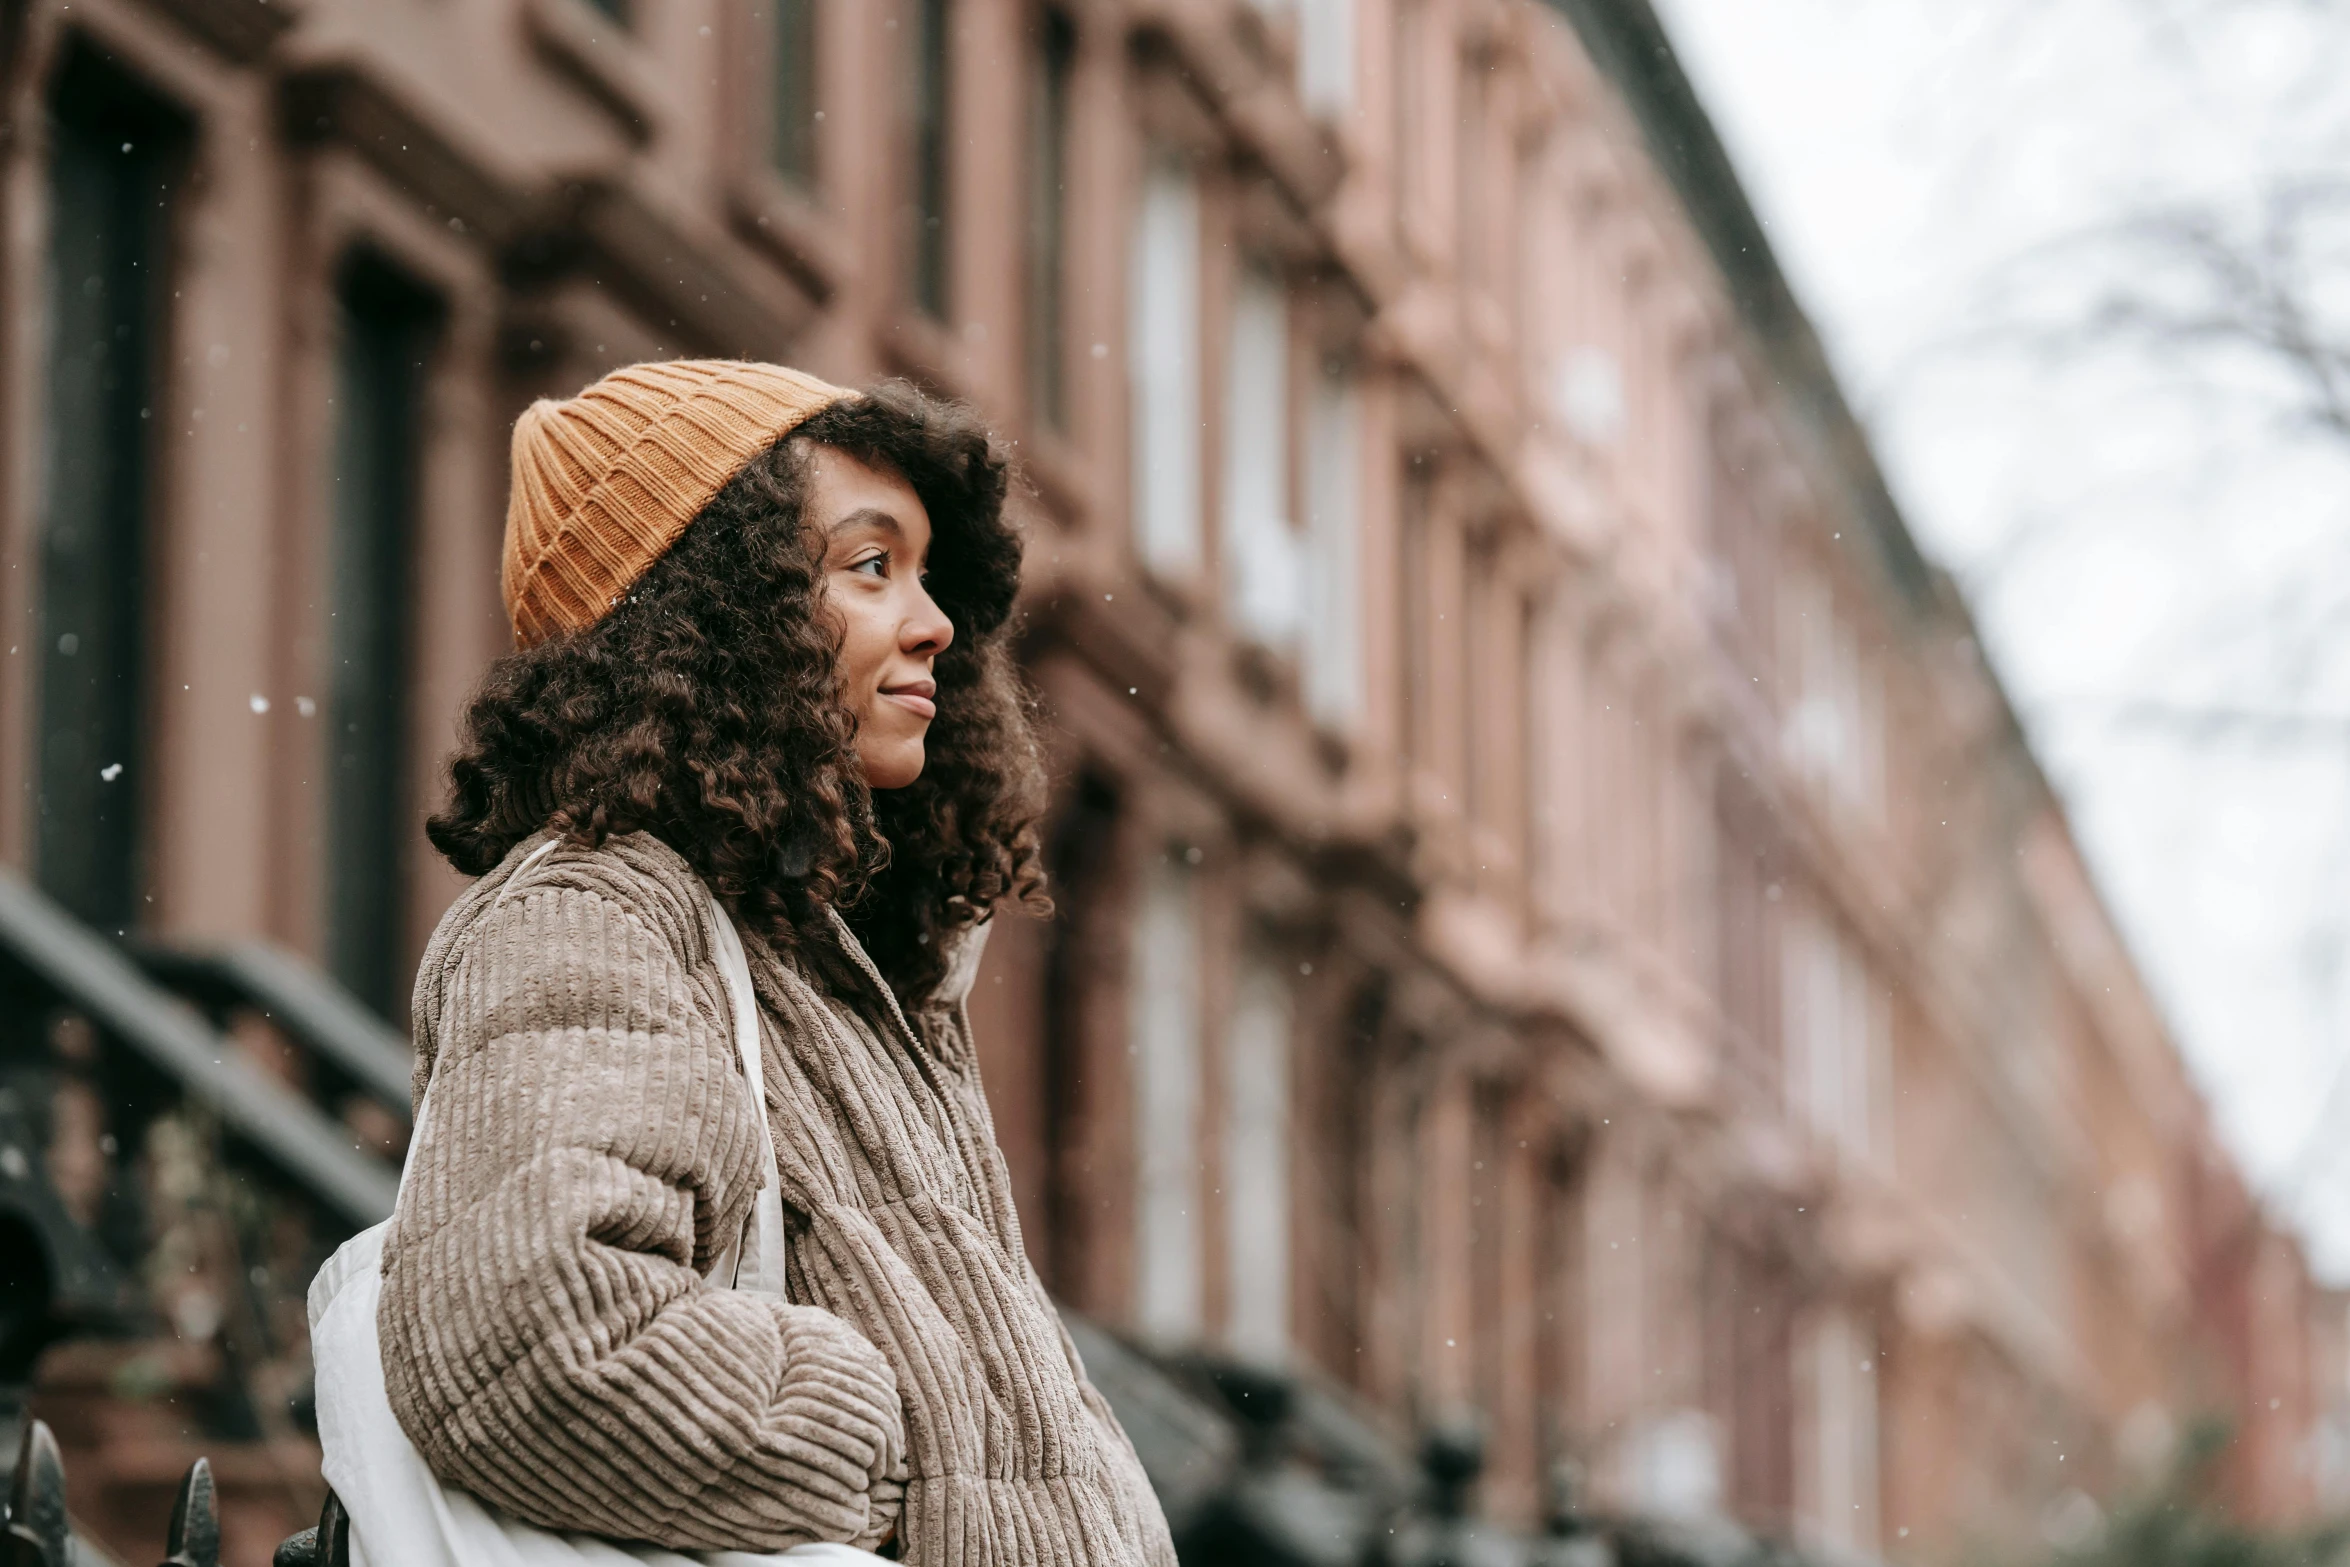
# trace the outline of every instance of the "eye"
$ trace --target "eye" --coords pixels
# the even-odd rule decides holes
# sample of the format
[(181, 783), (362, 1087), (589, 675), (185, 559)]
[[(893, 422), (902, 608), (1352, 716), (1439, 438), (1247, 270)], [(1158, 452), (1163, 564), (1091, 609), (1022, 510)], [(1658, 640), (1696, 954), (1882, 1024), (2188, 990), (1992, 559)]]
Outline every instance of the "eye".
[(885, 550), (851, 562), (846, 568), (849, 572), (864, 574), (881, 579), (887, 578), (889, 556)]

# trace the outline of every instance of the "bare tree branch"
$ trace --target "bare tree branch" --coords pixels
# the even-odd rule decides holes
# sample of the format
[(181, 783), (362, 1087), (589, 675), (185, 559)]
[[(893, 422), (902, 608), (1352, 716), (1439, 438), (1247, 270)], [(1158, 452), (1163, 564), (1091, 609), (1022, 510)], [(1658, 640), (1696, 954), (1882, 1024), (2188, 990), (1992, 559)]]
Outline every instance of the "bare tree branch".
[[(2350, 254), (2328, 253), (2329, 232), (2350, 215), (2350, 182), (2293, 182), (2268, 192), (2257, 232), (2244, 233), (2209, 209), (2183, 208), (2141, 214), (2125, 220), (2105, 242), (2135, 257), (2139, 264), (2116, 279), (2083, 326), (2088, 337), (2136, 338), (2157, 349), (2245, 349), (2281, 373), (2297, 393), (2297, 417), (2335, 437), (2350, 443), (2350, 323), (2330, 322), (2312, 295), (2312, 270), (2350, 266)], [(2148, 282), (2170, 281), (2176, 287), (2159, 291)]]

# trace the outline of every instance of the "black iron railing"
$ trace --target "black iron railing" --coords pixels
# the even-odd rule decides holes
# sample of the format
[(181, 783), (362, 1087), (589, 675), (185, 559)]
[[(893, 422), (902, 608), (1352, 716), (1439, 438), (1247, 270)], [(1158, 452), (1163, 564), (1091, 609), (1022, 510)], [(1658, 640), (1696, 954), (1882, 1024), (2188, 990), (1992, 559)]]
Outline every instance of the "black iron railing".
[[(67, 1503), (65, 1466), (55, 1437), (46, 1424), (35, 1419), (27, 1424), (9, 1482), (4, 1529), (0, 1529), (0, 1567), (81, 1567), (87, 1560), (105, 1558), (79, 1539)], [(176, 1492), (161, 1556), (161, 1567), (220, 1567), (222, 1540), (216, 1491), (209, 1461), (199, 1456), (190, 1466)], [(349, 1567), (349, 1530), (339, 1503), (330, 1491), (319, 1524), (284, 1541), (274, 1552), (273, 1567)]]
[[(277, 949), (250, 943), (197, 952), (115, 940), (91, 928), (17, 876), (0, 869), (0, 1465), (15, 1454), (39, 1359), (59, 1340), (85, 1341), (49, 1394), (70, 1401), (135, 1386), (134, 1401), (180, 1400), (201, 1444), (295, 1443), (308, 1432), (310, 1395), (301, 1301), (313, 1269), (342, 1238), (390, 1213), (409, 1116), (410, 1051), (397, 1032), (316, 971)], [(38, 1511), (11, 1517), (37, 1534)]]
[[(243, 1060), (227, 1038), (145, 971), (117, 945), (72, 917), (52, 900), (14, 875), (0, 871), (0, 953), (19, 970), (19, 979), (78, 1011), (205, 1107), (245, 1144), (357, 1229), (390, 1215), (398, 1175), (386, 1163), (356, 1147), (350, 1132), (302, 1095)], [(401, 1107), (406, 1105), (404, 1072), (398, 1089)]]
[(149, 977), (205, 1012), (217, 1024), (239, 1010), (249, 1010), (267, 1019), (310, 1054), (313, 1062), (330, 1070), (404, 1122), (408, 1120), (413, 1058), (408, 1039), (323, 972), (280, 948), (264, 942), (244, 942), (202, 949), (146, 944), (134, 946), (129, 954)]

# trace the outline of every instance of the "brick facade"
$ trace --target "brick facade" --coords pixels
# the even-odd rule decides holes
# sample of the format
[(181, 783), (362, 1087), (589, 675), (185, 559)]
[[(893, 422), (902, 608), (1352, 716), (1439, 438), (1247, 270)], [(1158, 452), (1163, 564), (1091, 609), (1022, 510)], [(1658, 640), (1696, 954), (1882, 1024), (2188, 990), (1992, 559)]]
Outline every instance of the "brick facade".
[[(1282, 1361), (1342, 1383), (1398, 1426), (1472, 1412), (1493, 1437), (1488, 1506), (1531, 1519), (1552, 1461), (1576, 1459), (1611, 1506), (1728, 1512), (1832, 1551), (1930, 1561), (1983, 1538), (2031, 1540), (2139, 1475), (2199, 1413), (2235, 1421), (2226, 1482), (2247, 1514), (2283, 1520), (2342, 1498), (2318, 1458), (2344, 1392), (2342, 1314), (2233, 1174), (1945, 579), (1918, 556), (1702, 122), (1634, 0), (306, 0), (25, 0), (0, 8), (8, 129), (0, 160), (0, 859), (83, 901), (85, 918), (176, 941), (266, 935), (389, 1007), (455, 883), (416, 830), (462, 693), (506, 642), (495, 587), (507, 424), (522, 406), (638, 358), (715, 353), (781, 358), (843, 383), (901, 374), (978, 403), (1018, 445), (1029, 481), (1028, 666), (1053, 724), (1055, 918), (999, 931), (976, 1005), (988, 1077), (1037, 1264), (1065, 1301), (1148, 1339)], [(107, 1404), (80, 1345), (45, 1373), (109, 1485), (177, 1438)], [(54, 1170), (101, 1164), (102, 1103), (55, 1123)], [(301, 1439), (279, 1430), (230, 1460), (267, 1475)], [(225, 1331), (180, 1315), (183, 1360)]]

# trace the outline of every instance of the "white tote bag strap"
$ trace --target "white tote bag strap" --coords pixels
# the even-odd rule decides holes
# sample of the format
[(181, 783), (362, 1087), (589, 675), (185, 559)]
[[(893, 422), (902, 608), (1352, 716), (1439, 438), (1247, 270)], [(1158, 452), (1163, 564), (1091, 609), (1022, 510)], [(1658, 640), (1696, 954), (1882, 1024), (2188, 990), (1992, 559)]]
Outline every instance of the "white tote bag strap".
[(707, 1275), (711, 1283), (784, 1299), (784, 1236), (779, 1169), (774, 1152), (764, 1090), (764, 1072), (755, 988), (738, 930), (721, 903), (705, 888), (716, 937), (716, 953), (729, 998), (734, 1036), (754, 1110), (761, 1150), (763, 1183), (742, 1234)]

